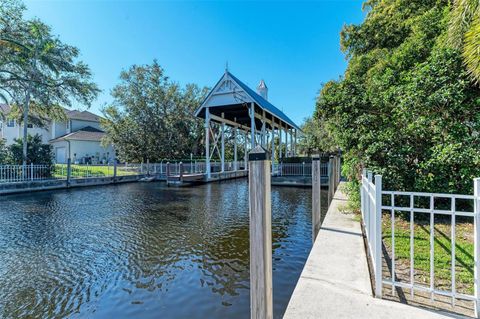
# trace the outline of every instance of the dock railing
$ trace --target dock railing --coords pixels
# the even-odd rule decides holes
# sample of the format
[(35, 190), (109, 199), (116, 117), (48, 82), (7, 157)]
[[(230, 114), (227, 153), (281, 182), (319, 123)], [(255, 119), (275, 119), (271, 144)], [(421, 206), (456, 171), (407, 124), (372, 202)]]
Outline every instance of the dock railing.
[[(449, 297), (454, 307), (456, 300), (468, 300), (474, 302), (476, 316), (479, 317), (480, 277), (480, 247), (479, 243), (480, 233), (480, 178), (474, 179), (474, 195), (439, 193), (433, 193), (402, 191), (387, 191), (382, 188), (382, 175), (373, 175), (372, 171), (364, 170), (361, 179), (361, 205), (362, 221), (368, 245), (369, 254), (372, 261), (375, 284), (375, 296), (381, 299), (383, 285), (391, 286), (393, 295), (396, 288), (408, 288), (413, 299), (416, 291), (429, 294), (432, 301), (438, 296)], [(470, 270), (472, 274), (473, 293), (460, 293), (457, 289), (457, 249), (463, 255), (468, 253), (458, 246), (456, 232), (457, 222), (456, 218), (471, 219), (473, 226), (473, 253), (474, 267)], [(402, 215), (408, 219), (409, 249), (409, 268), (407, 281), (398, 279), (396, 265), (396, 246), (397, 232), (396, 221)], [(428, 239), (429, 271), (426, 275), (428, 282), (421, 284), (415, 277), (419, 271), (415, 266), (416, 257), (418, 253), (415, 248), (415, 242), (419, 240), (416, 233), (420, 226), (429, 232)], [(443, 223), (448, 222), (450, 229), (450, 234), (440, 233), (440, 236), (449, 239), (450, 269), (436, 269), (435, 258), (435, 245), (441, 242), (436, 233), (440, 232), (435, 227), (435, 216), (444, 216)], [(389, 225), (390, 236), (383, 237), (384, 241), (388, 239), (390, 243), (390, 278), (385, 278), (382, 269), (384, 260), (383, 251), (385, 244), (382, 240), (382, 222)], [(450, 289), (444, 289), (445, 284), (441, 284), (443, 289), (436, 287), (435, 282), (436, 270), (446, 271), (450, 272)], [(421, 224), (417, 220), (423, 220)]]

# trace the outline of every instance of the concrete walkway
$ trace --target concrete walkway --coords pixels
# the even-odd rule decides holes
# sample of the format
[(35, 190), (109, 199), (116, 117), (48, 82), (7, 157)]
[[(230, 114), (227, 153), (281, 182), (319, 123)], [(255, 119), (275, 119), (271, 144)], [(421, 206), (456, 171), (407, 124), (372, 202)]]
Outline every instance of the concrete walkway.
[(344, 185), (340, 184), (328, 211), (290, 301), (284, 317), (288, 319), (325, 318), (464, 318), (450, 314), (443, 314), (395, 302), (379, 299), (373, 297), (363, 240), (359, 221), (355, 220), (353, 215), (341, 213), (338, 208), (346, 204), (346, 196), (341, 190)]

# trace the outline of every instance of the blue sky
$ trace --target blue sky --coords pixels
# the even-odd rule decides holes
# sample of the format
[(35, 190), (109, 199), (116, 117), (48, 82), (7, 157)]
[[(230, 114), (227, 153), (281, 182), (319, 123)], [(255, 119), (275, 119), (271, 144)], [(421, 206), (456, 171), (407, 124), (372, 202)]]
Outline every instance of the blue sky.
[(196, 83), (201, 86), (213, 86), (223, 73), (227, 61), (231, 72), (253, 89), (263, 78), (269, 88), (269, 100), (299, 124), (314, 111), (315, 98), (322, 84), (341, 75), (346, 67), (346, 61), (339, 48), (339, 34), (344, 24), (359, 23), (364, 19), (361, 0), (335, 1), (256, 2), (210, 1), (55, 1), (25, 0), (28, 9), (27, 16), (36, 16), (51, 26), (56, 34), (66, 43), (77, 46), (81, 52), (81, 59), (91, 67), (95, 80), (103, 91), (91, 107), (91, 111), (99, 114), (102, 106), (111, 102), (110, 91), (118, 82), (120, 71), (134, 64), (147, 64), (157, 59), (171, 79), (181, 84)]

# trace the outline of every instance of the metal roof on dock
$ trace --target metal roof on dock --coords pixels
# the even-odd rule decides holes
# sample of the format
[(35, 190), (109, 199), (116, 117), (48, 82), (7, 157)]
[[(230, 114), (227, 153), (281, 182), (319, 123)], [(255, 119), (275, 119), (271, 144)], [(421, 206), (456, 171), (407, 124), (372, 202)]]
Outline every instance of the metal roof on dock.
[[(260, 115), (264, 111), (267, 119), (283, 125), (288, 128), (300, 130), (299, 126), (294, 122), (284, 113), (236, 77), (230, 72), (227, 69), (224, 74), (210, 92), (195, 113), (196, 116), (203, 118), (205, 117), (205, 108), (208, 107), (211, 113), (217, 116), (224, 116), (225, 119), (237, 123), (242, 126), (250, 127), (250, 118), (248, 112), (248, 103), (255, 102), (255, 112)], [(256, 119), (256, 127), (261, 126), (261, 120)]]

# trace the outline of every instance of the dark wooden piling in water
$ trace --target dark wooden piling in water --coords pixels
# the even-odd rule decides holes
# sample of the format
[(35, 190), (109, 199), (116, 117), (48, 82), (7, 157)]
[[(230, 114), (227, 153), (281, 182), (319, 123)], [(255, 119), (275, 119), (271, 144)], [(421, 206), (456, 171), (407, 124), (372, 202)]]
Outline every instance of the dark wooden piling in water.
[(273, 302), (272, 298), (273, 294), (272, 281), (272, 239), (271, 216), (271, 188), (270, 161), (268, 157), (267, 151), (260, 146), (256, 146), (249, 154), (249, 196), (250, 238), (250, 253), (251, 319), (269, 319), (273, 317)]
[(179, 165), (179, 179), (180, 183), (183, 182), (183, 162), (180, 162)]
[(320, 168), (321, 164), (321, 160), (319, 155), (315, 155), (312, 159), (312, 241), (314, 242), (320, 228), (321, 218), (321, 173)]
[(71, 160), (69, 157), (67, 160), (67, 179), (66, 186), (68, 187), (70, 185), (71, 175)]

